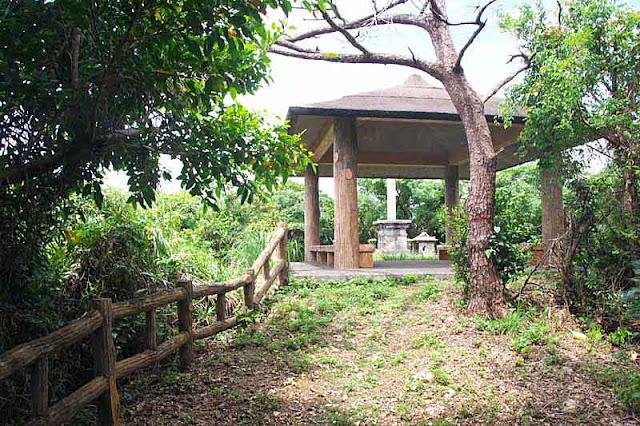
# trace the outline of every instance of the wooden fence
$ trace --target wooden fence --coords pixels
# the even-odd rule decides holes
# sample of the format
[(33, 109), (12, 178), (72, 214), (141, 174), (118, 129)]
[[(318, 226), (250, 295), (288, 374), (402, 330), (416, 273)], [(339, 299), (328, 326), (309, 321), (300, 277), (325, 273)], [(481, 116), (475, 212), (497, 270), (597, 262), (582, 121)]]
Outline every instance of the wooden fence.
[[(178, 280), (178, 288), (127, 301), (114, 303), (108, 298), (97, 299), (93, 303), (94, 309), (53, 333), (18, 346), (0, 355), (0, 380), (27, 366), (33, 365), (31, 378), (33, 419), (30, 424), (60, 424), (73, 418), (78, 411), (97, 398), (98, 414), (98, 424), (121, 424), (121, 420), (118, 391), (116, 381), (143, 367), (154, 365), (178, 350), (180, 368), (188, 367), (193, 362), (193, 341), (214, 335), (237, 325), (239, 321), (238, 316), (226, 317), (227, 306), (226, 294), (240, 288), (244, 289), (244, 303), (247, 310), (255, 310), (277, 278), (280, 286), (287, 285), (289, 266), (287, 252), (288, 231), (285, 223), (280, 223), (264, 249), (250, 269), (245, 270), (241, 277), (226, 282), (195, 286), (188, 280)], [(47, 357), (53, 353), (90, 335), (95, 365), (95, 378), (51, 407), (49, 403)], [(112, 331), (113, 320), (142, 313), (146, 313), (146, 323), (144, 339), (145, 351), (123, 360), (116, 360)], [(156, 309), (177, 301), (179, 334), (161, 344), (157, 345)], [(197, 329), (193, 329), (193, 299), (216, 295), (216, 321), (210, 325)], [(257, 276), (262, 269), (264, 278), (261, 288), (256, 289)], [(270, 269), (270, 260), (273, 256), (275, 261)]]

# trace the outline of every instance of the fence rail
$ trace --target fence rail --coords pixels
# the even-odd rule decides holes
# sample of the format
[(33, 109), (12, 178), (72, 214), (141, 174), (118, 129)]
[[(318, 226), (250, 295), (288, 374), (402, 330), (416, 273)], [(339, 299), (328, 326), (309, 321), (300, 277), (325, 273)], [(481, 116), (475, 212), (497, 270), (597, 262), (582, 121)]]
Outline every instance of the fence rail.
[[(286, 224), (280, 223), (267, 244), (250, 269), (245, 270), (241, 277), (225, 282), (194, 286), (190, 280), (178, 280), (177, 288), (126, 301), (112, 303), (111, 299), (103, 298), (92, 301), (94, 309), (58, 330), (47, 335), (18, 346), (0, 355), (0, 381), (27, 366), (32, 366), (31, 379), (33, 424), (41, 425), (60, 424), (73, 418), (79, 410), (91, 402), (97, 400), (99, 424), (122, 424), (116, 380), (127, 376), (141, 368), (153, 365), (158, 366), (160, 361), (175, 352), (179, 352), (180, 367), (184, 369), (193, 362), (193, 341), (214, 335), (222, 331), (235, 327), (239, 322), (238, 316), (227, 317), (227, 293), (243, 288), (245, 310), (256, 309), (276, 280), (283, 286), (287, 284), (289, 269), (287, 253), (288, 233)], [(90, 335), (95, 367), (95, 378), (49, 408), (48, 369), (48, 356), (86, 337)], [(144, 341), (144, 351), (123, 360), (116, 360), (112, 331), (113, 320), (145, 312), (146, 322)], [(177, 302), (179, 333), (161, 344), (157, 345), (156, 309)], [(216, 321), (208, 326), (193, 329), (193, 300), (216, 295)], [(258, 274), (263, 270), (263, 285), (256, 290)], [(272, 256), (275, 260), (271, 268), (269, 263)]]

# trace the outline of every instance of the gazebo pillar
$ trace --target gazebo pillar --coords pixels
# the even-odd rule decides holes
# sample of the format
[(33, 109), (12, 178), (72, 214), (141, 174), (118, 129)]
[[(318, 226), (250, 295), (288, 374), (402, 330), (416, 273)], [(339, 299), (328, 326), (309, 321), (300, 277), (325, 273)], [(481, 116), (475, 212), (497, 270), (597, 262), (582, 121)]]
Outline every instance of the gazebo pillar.
[(305, 170), (304, 179), (304, 242), (305, 252), (304, 256), (305, 262), (311, 262), (316, 261), (314, 254), (311, 251), (311, 246), (319, 245), (320, 241), (319, 237), (320, 223), (319, 190), (319, 180), (318, 175), (312, 164), (309, 164)]
[(446, 214), (445, 242), (447, 245), (452, 244), (452, 238), (453, 234), (451, 220), (452, 211), (459, 203), (459, 177), (458, 166), (446, 166), (445, 175), (445, 198)]
[(357, 182), (356, 170), (357, 164), (357, 151), (356, 122), (354, 117), (340, 117), (334, 119), (334, 140), (333, 173), (335, 189), (334, 242), (334, 269), (357, 269), (359, 265), (359, 242), (358, 227)]
[(542, 222), (542, 238), (545, 250), (549, 248), (553, 241), (561, 237), (564, 233), (564, 214), (563, 201), (562, 180), (559, 168), (554, 166), (553, 169), (540, 169)]

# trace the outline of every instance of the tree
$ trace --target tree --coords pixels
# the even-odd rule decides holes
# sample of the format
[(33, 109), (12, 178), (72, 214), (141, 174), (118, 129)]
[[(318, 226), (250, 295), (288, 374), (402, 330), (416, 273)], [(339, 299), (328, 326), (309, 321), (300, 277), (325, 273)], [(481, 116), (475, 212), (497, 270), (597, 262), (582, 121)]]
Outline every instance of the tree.
[(99, 204), (102, 199), (100, 185), (105, 168), (127, 171), (132, 201), (145, 205), (151, 204), (160, 177), (169, 175), (158, 163), (162, 153), (182, 161), (181, 185), (192, 193), (214, 201), (228, 184), (237, 188), (243, 200), (251, 199), (258, 187), (271, 188), (291, 173), (291, 163), (306, 164), (306, 153), (295, 137), (289, 136), (284, 125), (269, 126), (264, 119), (229, 101), (239, 94), (251, 93), (268, 79), (267, 49), (277, 35), (265, 29), (263, 19), (267, 7), (291, 11), (290, 0), (176, 0), (132, 1), (59, 0), (44, 2), (0, 0), (3, 15), (0, 19), (0, 67), (3, 77), (0, 81), (0, 209), (3, 218), (0, 235), (5, 243), (0, 251), (1, 280), (27, 276), (58, 220), (60, 202), (76, 190), (92, 195)]
[[(395, 0), (378, 9), (373, 1), (374, 12), (369, 15), (350, 21), (344, 19), (334, 0), (304, 0), (304, 4), (309, 12), (326, 22), (326, 26), (279, 39), (271, 51), (278, 54), (305, 59), (349, 63), (394, 64), (418, 69), (437, 79), (443, 84), (463, 122), (469, 147), (471, 184), (469, 196), (465, 207), (468, 215), (468, 244), (471, 262), (470, 297), (467, 310), (472, 313), (501, 317), (507, 314), (502, 285), (496, 272), (495, 259), (486, 255), (493, 232), (493, 216), (495, 189), (496, 156), (488, 124), (484, 114), (484, 103), (527, 67), (527, 58), (523, 55), (516, 55), (524, 59), (524, 65), (499, 83), (483, 98), (472, 88), (465, 76), (463, 65), (464, 55), (485, 27), (484, 13), (497, 0), (490, 0), (478, 7), (473, 20), (462, 22), (451, 22), (448, 17), (445, 0), (425, 0), (421, 1)], [(359, 30), (386, 25), (401, 25), (414, 27), (424, 31), (430, 39), (437, 59), (431, 62), (421, 58), (409, 49), (408, 55), (402, 55), (373, 52), (359, 37)], [(323, 52), (304, 43), (312, 38), (331, 34), (342, 35), (356, 53)], [(451, 30), (451, 26), (472, 26), (474, 30), (464, 45), (458, 51), (454, 46)], [(412, 7), (412, 13), (396, 13), (398, 6)]]
[(638, 194), (638, 177), (640, 173), (640, 121), (638, 114), (640, 107), (639, 77), (640, 73), (640, 13), (618, 6), (612, 0), (577, 0), (564, 4), (558, 3), (557, 14), (551, 14), (540, 5), (523, 7), (518, 17), (506, 17), (502, 25), (517, 35), (523, 44), (523, 49), (531, 58), (531, 66), (522, 83), (514, 86), (509, 93), (506, 111), (523, 107), (527, 109), (527, 123), (520, 137), (527, 146), (547, 153), (547, 161), (541, 162), (541, 167), (548, 168), (565, 156), (566, 150), (579, 144), (599, 139), (604, 140), (620, 173), (621, 191), (620, 202), (630, 218), (638, 217), (640, 213)]
[[(511, 88), (505, 108), (506, 113), (516, 107), (527, 109), (527, 122), (520, 138), (527, 147), (540, 150), (547, 155), (540, 165), (543, 171), (566, 157), (567, 149), (586, 142), (600, 140), (605, 147), (589, 145), (611, 159), (609, 166), (597, 175), (586, 175), (578, 169), (567, 175), (570, 192), (566, 196), (568, 209), (567, 230), (554, 253), (559, 260), (562, 298), (577, 312), (595, 314), (603, 327), (614, 327), (629, 321), (622, 312), (637, 315), (637, 299), (635, 295), (634, 263), (640, 256), (640, 207), (638, 198), (640, 171), (640, 95), (638, 86), (640, 73), (640, 14), (611, 0), (577, 0), (559, 4), (553, 14), (540, 5), (523, 7), (517, 17), (506, 17), (502, 25), (519, 36), (525, 51), (531, 56), (531, 66), (522, 83)], [(629, 290), (630, 299), (618, 299), (619, 291)]]

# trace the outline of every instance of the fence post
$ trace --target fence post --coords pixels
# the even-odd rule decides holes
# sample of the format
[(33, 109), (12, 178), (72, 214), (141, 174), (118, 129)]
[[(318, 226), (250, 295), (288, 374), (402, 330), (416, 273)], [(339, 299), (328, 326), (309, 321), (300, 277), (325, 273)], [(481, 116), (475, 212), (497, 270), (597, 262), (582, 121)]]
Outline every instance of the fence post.
[(41, 357), (34, 363), (31, 375), (31, 393), (32, 411), (34, 419), (42, 421), (46, 424), (48, 415), (48, 401), (49, 397), (48, 392), (48, 361), (46, 357)]
[(264, 263), (263, 270), (263, 277), (265, 282), (269, 280), (270, 278), (270, 257), (271, 256), (267, 257)]
[(98, 398), (98, 423), (105, 425), (120, 425), (122, 421), (120, 415), (119, 397), (116, 382), (115, 366), (116, 360), (112, 331), (113, 319), (113, 307), (111, 299), (107, 298), (94, 299), (94, 308), (101, 313), (103, 320), (102, 326), (93, 333), (91, 337), (95, 364), (96, 376), (102, 375), (108, 380), (109, 384), (108, 390)]
[(225, 321), (226, 319), (226, 293), (221, 293), (217, 295), (216, 304), (216, 317), (217, 321)]
[(288, 249), (288, 231), (287, 224), (283, 222), (278, 224), (278, 227), (285, 229), (284, 235), (280, 241), (276, 249), (276, 254), (278, 259), (284, 261), (284, 265), (282, 269), (278, 275), (278, 282), (280, 287), (288, 285), (289, 270)]
[[(146, 311), (145, 324), (145, 350), (157, 351), (157, 311), (155, 307)], [(153, 366), (154, 375), (157, 374), (159, 370), (159, 364), (156, 356), (156, 359)]]
[(186, 370), (192, 362), (194, 357), (193, 352), (193, 319), (192, 315), (193, 307), (192, 303), (193, 293), (193, 285), (191, 280), (186, 280), (180, 279), (177, 284), (186, 290), (187, 295), (185, 299), (178, 301), (178, 308), (179, 332), (187, 332), (189, 335), (189, 340), (180, 347), (179, 354), (180, 359), (179, 364), (181, 370)]
[(244, 293), (244, 299), (246, 308), (250, 310), (255, 308), (255, 301), (254, 297), (255, 293), (255, 280), (256, 282), (255, 271), (252, 269), (246, 269), (244, 272), (245, 275), (250, 275), (252, 280), (243, 287)]

